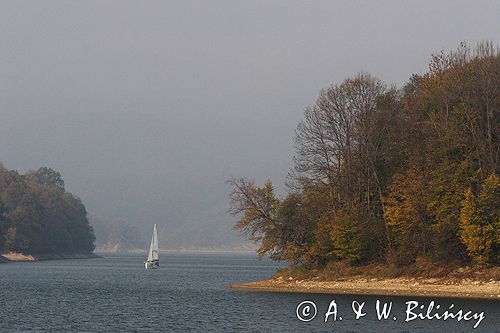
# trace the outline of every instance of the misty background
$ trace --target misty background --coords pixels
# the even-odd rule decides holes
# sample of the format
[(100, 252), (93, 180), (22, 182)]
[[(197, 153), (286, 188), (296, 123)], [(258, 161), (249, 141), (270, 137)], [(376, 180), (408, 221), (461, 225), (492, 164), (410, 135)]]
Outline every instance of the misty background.
[(269, 177), (279, 192), (285, 190), (283, 183), (292, 163), (294, 130), (306, 106), (314, 102), (320, 89), (361, 71), (366, 71), (388, 83), (400, 86), (414, 73), (425, 72), (431, 53), (455, 48), (462, 40), (472, 45), (482, 40), (500, 43), (500, 1), (376, 1), (167, 1), (121, 1), (0, 1), (0, 161), (7, 168), (21, 172), (47, 165), (62, 174), (67, 189), (81, 198), (93, 219), (105, 224), (120, 220), (136, 227), (142, 235), (137, 244), (147, 248), (153, 222), (159, 224), (161, 248), (213, 248), (242, 249), (247, 244), (232, 228), (234, 219), (227, 214), (229, 189), (225, 182), (230, 177), (248, 176), (261, 183)]

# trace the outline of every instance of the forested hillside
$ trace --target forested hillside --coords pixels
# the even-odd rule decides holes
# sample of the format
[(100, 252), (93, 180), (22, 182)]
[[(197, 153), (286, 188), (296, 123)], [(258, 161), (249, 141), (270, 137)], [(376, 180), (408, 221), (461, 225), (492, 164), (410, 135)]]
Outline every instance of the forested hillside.
[(0, 253), (11, 251), (29, 254), (85, 254), (93, 251), (95, 238), (92, 228), (88, 223), (86, 209), (82, 202), (72, 194), (65, 191), (64, 182), (59, 173), (49, 168), (43, 167), (35, 171), (29, 171), (24, 176), (15, 171), (9, 171), (0, 165)]
[(303, 120), (298, 125), (295, 137), (296, 154), (289, 180), (289, 193), (281, 199), (276, 196), (269, 180), (260, 188), (252, 181), (244, 178), (231, 180), (231, 212), (240, 218), (235, 227), (260, 245), (259, 254), (310, 269), (322, 268), (333, 262), (344, 262), (354, 265), (378, 262), (399, 266), (411, 265), (418, 258), (426, 258), (434, 262), (460, 265), (471, 262), (497, 265), (500, 259), (500, 181), (499, 177), (500, 135), (500, 52), (490, 43), (481, 43), (474, 50), (463, 44), (455, 51), (433, 55), (428, 73), (411, 77), (405, 86), (399, 89), (387, 85), (367, 73), (361, 73), (321, 91), (315, 103), (305, 109)]

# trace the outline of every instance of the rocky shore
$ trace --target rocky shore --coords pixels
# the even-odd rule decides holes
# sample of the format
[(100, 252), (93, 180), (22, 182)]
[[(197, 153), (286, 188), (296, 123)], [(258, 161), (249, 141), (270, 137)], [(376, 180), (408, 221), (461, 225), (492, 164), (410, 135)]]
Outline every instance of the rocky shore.
[(266, 280), (246, 283), (228, 286), (230, 289), (239, 290), (270, 292), (322, 293), (329, 294), (366, 295), (391, 296), (447, 297), (466, 298), (491, 299), (500, 300), (500, 281), (496, 280), (484, 281), (476, 281), (467, 279), (460, 281), (454, 281), (443, 279), (416, 279), (406, 278), (374, 279), (358, 278), (340, 279), (333, 281), (320, 281), (316, 279), (297, 280), (292, 278), (277, 277)]

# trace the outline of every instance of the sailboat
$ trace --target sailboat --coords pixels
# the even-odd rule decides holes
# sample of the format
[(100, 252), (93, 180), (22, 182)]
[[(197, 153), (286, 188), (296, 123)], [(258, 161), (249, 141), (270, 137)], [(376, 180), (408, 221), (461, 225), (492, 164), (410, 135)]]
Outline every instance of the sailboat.
[(146, 261), (144, 263), (146, 269), (154, 269), (159, 267), (159, 260), (158, 253), (159, 249), (156, 224), (154, 224), (153, 233), (150, 248), (148, 253), (148, 257)]

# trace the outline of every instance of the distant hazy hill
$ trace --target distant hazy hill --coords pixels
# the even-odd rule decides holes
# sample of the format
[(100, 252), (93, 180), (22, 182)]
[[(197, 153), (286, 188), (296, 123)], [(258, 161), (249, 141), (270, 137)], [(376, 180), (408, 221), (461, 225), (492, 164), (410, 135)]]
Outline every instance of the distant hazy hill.
[[(180, 228), (158, 224), (160, 249), (165, 250), (210, 251), (251, 251), (255, 249), (250, 244), (240, 239), (237, 236), (232, 239), (228, 240), (222, 230), (226, 226), (223, 222), (220, 226), (209, 224), (196, 228), (190, 225)], [(96, 238), (96, 252), (129, 252), (146, 251), (149, 245), (152, 228), (144, 230), (124, 220), (109, 221), (103, 218), (97, 218), (90, 215), (89, 220), (95, 232)], [(213, 232), (221, 229), (219, 233)]]
[(137, 226), (132, 225), (123, 220), (109, 221), (91, 216), (89, 218), (90, 222), (94, 229), (96, 236), (96, 251), (101, 252), (126, 252), (139, 249), (146, 249), (146, 242), (140, 230)]

